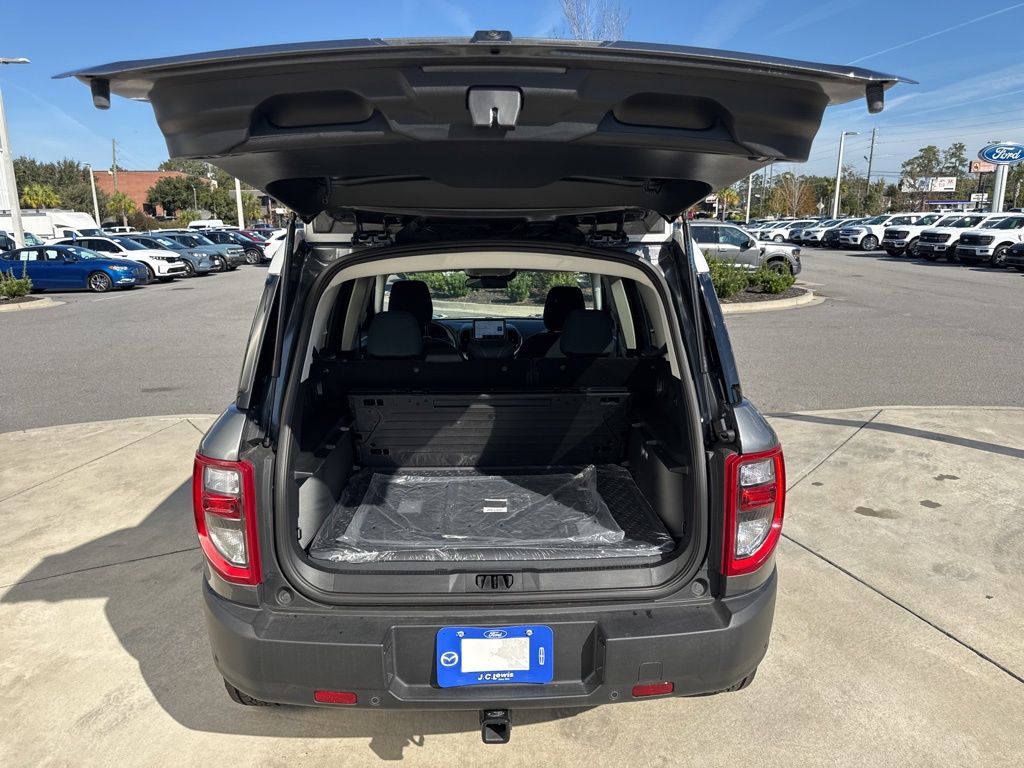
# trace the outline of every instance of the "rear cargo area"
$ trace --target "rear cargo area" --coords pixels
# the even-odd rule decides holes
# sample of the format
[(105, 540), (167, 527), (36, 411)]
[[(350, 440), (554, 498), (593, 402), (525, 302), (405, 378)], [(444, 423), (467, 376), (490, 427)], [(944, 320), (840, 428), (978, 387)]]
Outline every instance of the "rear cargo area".
[[(323, 361), (304, 401), (306, 450), (298, 454), (297, 539), (311, 562), (329, 568), (401, 563), (526, 563), (535, 568), (550, 560), (571, 568), (606, 562), (617, 566), (662, 561), (689, 538), (692, 522), (690, 461), (679, 449), (684, 443), (673, 380), (663, 360), (634, 358), (626, 360), (549, 361), (468, 361), (460, 364), (395, 361)], [(384, 390), (380, 381), (402, 382), (402, 391)]]
[(384, 473), (364, 468), (350, 478), (342, 498), (313, 540), (309, 553), (313, 558), (348, 563), (391, 561), (504, 561), (658, 556), (674, 549), (674, 541), (641, 494), (628, 470), (616, 465), (535, 469), (531, 470), (425, 470)]

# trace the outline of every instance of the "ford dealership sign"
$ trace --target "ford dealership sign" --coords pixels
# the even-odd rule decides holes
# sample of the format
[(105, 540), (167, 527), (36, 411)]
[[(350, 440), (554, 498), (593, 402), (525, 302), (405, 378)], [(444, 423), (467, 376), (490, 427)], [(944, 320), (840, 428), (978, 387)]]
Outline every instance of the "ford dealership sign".
[(978, 152), (978, 157), (981, 159), (991, 163), (1003, 165), (1011, 165), (1024, 161), (1024, 145), (1013, 143), (1000, 143), (987, 146)]

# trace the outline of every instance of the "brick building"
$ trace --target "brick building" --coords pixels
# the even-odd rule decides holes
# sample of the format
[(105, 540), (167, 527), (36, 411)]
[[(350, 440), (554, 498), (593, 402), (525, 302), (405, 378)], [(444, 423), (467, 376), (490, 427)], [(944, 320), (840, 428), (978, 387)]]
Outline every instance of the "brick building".
[[(168, 177), (182, 177), (187, 175), (176, 171), (130, 171), (122, 170), (117, 173), (118, 191), (125, 193), (136, 205), (139, 210), (154, 216), (160, 216), (166, 214), (159, 205), (153, 206), (146, 202), (148, 190), (160, 179)], [(109, 195), (115, 193), (113, 177), (108, 171), (95, 171), (94, 176), (97, 188), (101, 189)]]

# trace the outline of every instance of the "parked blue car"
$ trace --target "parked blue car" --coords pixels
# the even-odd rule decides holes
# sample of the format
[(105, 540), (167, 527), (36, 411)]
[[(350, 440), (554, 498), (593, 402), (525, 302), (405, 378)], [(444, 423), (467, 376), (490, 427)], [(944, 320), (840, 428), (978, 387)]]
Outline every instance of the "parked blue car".
[(149, 282), (147, 268), (141, 263), (124, 259), (114, 259), (82, 247), (67, 245), (47, 245), (18, 249), (0, 254), (0, 271), (11, 273), (16, 279), (26, 274), (31, 279), (33, 290), (66, 290), (85, 289), (97, 292), (105, 292), (115, 288), (129, 288)]

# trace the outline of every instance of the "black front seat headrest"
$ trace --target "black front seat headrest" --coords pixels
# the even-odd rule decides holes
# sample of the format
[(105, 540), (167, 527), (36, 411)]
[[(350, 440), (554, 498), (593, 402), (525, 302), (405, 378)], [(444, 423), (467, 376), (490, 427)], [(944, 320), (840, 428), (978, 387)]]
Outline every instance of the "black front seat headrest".
[(374, 316), (368, 330), (366, 352), (368, 357), (380, 359), (414, 359), (423, 357), (423, 338), (420, 326), (411, 312), (398, 310), (391, 310)]
[(585, 309), (585, 302), (583, 293), (579, 287), (573, 286), (555, 286), (550, 288), (546, 296), (543, 314), (543, 321), (546, 328), (551, 331), (561, 331), (570, 312)]
[(425, 329), (430, 323), (433, 317), (432, 301), (428, 287), (425, 282), (417, 280), (398, 280), (391, 285), (388, 307), (389, 311), (398, 310), (411, 313), (418, 323), (421, 329)]
[(568, 314), (559, 342), (561, 351), (566, 357), (603, 357), (611, 354), (614, 349), (614, 325), (609, 313), (599, 310), (576, 309)]

